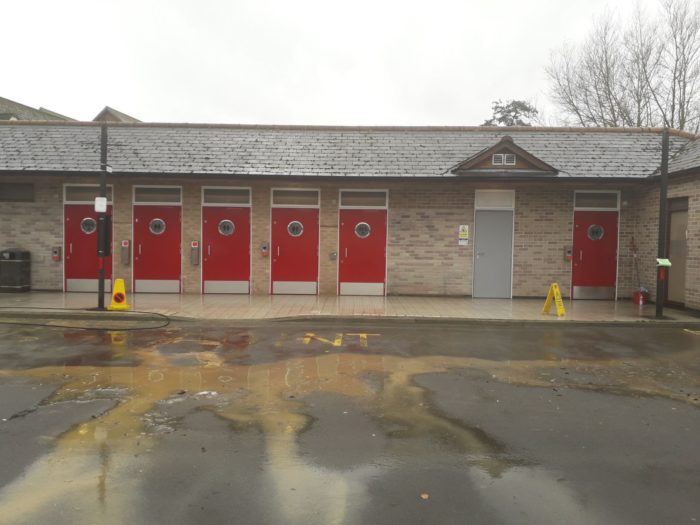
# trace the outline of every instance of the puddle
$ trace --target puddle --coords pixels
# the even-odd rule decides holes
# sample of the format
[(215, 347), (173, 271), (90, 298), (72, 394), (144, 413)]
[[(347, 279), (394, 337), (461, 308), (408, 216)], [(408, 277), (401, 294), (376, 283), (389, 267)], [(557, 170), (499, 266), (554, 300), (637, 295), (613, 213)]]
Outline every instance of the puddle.
[[(0, 370), (0, 375), (61, 385), (43, 404), (100, 399), (118, 400), (117, 405), (97, 418), (86, 421), (61, 435), (51, 453), (29, 466), (23, 477), (0, 490), (0, 503), (6, 523), (39, 522), (54, 505), (81, 508), (67, 514), (80, 516), (87, 508), (104, 523), (139, 521), (128, 501), (142, 490), (138, 473), (148, 466), (148, 456), (168, 434), (180, 432), (182, 417), (195, 410), (206, 410), (228, 424), (232, 433), (257, 431), (265, 446), (264, 473), (282, 515), (295, 523), (308, 514), (300, 495), (316, 491), (333, 496), (332, 504), (316, 504), (323, 523), (343, 523), (350, 499), (356, 504), (366, 497), (366, 482), (397, 461), (408, 461), (416, 443), (430, 444), (430, 454), (460, 459), (475, 485), (493, 505), (515, 488), (526, 496), (529, 482), (550, 495), (541, 503), (551, 510), (546, 516), (567, 516), (572, 523), (595, 522), (573, 493), (548, 473), (510, 455), (505, 445), (479, 428), (441, 413), (434, 405), (428, 390), (415, 381), (420, 375), (463, 371), (475, 379), (528, 387), (596, 391), (629, 396), (656, 396), (700, 407), (696, 390), (687, 386), (697, 383), (696, 351), (679, 351), (666, 361), (647, 357), (563, 359), (555, 354), (545, 354), (535, 359), (499, 361), (484, 358), (434, 355), (411, 357), (366, 352), (355, 342), (350, 352), (332, 346), (311, 348), (300, 338), (287, 340), (292, 351), (284, 355), (284, 346), (273, 345), (276, 360), (254, 355), (249, 349), (255, 338), (245, 331), (202, 339), (185, 338), (180, 331), (168, 329), (149, 334), (139, 333), (70, 336), (72, 343), (104, 346), (97, 360), (69, 358), (61, 364), (17, 370)], [(342, 461), (314, 456), (314, 439), (309, 430), (327, 423), (322, 417), (338, 422), (331, 427), (346, 425), (349, 433), (365, 429), (366, 450)], [(501, 516), (506, 521), (517, 521), (506, 505)], [(331, 396), (346, 401), (323, 405)], [(542, 518), (542, 523), (561, 521)]]

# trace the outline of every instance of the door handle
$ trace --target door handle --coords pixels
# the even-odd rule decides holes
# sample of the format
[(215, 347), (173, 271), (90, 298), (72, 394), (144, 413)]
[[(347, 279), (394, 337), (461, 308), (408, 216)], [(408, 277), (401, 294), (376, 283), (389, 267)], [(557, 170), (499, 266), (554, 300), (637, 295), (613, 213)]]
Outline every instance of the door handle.
[(348, 250), (346, 246), (344, 256), (346, 259), (348, 256)]
[(73, 246), (72, 247), (72, 243), (73, 242), (69, 243), (69, 253), (72, 254), (72, 250)]
[(208, 247), (207, 252), (208, 256), (211, 256), (211, 244), (208, 244)]
[(277, 249), (277, 257), (281, 256), (280, 255), (280, 247), (278, 244)]
[(582, 262), (583, 258), (583, 252), (581, 249), (580, 252), (579, 261)]
[(142, 251), (142, 247), (141, 243), (139, 243), (138, 250), (139, 255), (141, 255)]

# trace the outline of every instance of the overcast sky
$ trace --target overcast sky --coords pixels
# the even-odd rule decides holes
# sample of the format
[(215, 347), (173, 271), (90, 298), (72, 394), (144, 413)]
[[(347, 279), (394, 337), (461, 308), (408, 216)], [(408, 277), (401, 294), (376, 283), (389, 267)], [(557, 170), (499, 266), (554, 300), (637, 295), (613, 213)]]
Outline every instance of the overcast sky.
[[(566, 42), (579, 42), (590, 29), (593, 17), (612, 7), (621, 18), (629, 14), (637, 0), (439, 0), (407, 1), (357, 0), (338, 2), (331, 0), (6, 0), (2, 6), (0, 95), (34, 107), (42, 106), (80, 120), (91, 120), (106, 104), (144, 121), (358, 125), (478, 125), (490, 116), (492, 100), (517, 98), (533, 100), (553, 121), (556, 111), (548, 104), (544, 68), (552, 51)], [(649, 10), (657, 9), (655, 0), (640, 0)]]

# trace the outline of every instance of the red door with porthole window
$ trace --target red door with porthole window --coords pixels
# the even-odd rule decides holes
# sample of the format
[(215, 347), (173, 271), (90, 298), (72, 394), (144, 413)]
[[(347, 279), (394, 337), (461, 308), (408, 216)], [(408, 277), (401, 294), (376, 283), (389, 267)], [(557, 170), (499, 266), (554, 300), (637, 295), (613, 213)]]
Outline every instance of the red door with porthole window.
[[(98, 215), (94, 208), (94, 204), (64, 204), (64, 289), (68, 292), (96, 292), (98, 288), (98, 277), (99, 259), (97, 255), (97, 221)], [(112, 261), (111, 256), (104, 259), (105, 269), (105, 291), (111, 291)], [(108, 215), (112, 213), (111, 204), (107, 210)]]
[(318, 208), (272, 208), (271, 215), (272, 220), (271, 233), (271, 290), (273, 294), (317, 294), (318, 288), (319, 212)]
[(133, 248), (133, 257), (134, 291), (139, 292), (170, 293), (179, 293), (181, 276), (181, 206), (151, 205), (134, 205), (133, 210), (134, 221), (133, 228), (134, 237)]
[(343, 295), (385, 295), (387, 226), (387, 211), (383, 209), (341, 209), (339, 213), (339, 283), (338, 294)]
[(249, 293), (250, 271), (250, 208), (244, 207), (203, 207), (202, 212), (203, 221), (202, 228), (202, 267), (203, 293), (238, 293), (245, 294)]
[(572, 298), (577, 299), (615, 299), (617, 271), (618, 219), (618, 211), (574, 211), (574, 226), (572, 264)]

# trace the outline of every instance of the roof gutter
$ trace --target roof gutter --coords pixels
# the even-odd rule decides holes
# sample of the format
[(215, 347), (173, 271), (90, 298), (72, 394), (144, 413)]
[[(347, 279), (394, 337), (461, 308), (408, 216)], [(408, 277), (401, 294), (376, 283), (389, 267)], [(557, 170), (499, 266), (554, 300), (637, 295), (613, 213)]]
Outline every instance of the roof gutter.
[[(193, 172), (120, 172), (115, 170), (110, 174), (110, 178), (140, 178), (149, 177), (175, 178), (194, 177), (199, 178), (276, 180), (313, 181), (384, 181), (403, 182), (412, 181), (458, 183), (496, 182), (501, 183), (534, 182), (560, 183), (571, 182), (578, 182), (611, 184), (630, 183), (648, 183), (656, 180), (649, 177), (626, 178), (604, 177), (572, 177), (547, 175), (517, 176), (489, 175), (469, 177), (461, 176), (378, 176), (345, 175), (325, 176), (282, 174), (248, 174)], [(71, 177), (97, 177), (100, 173), (100, 169), (79, 171), (41, 170), (0, 170), (0, 176), (15, 177), (30, 176)]]

